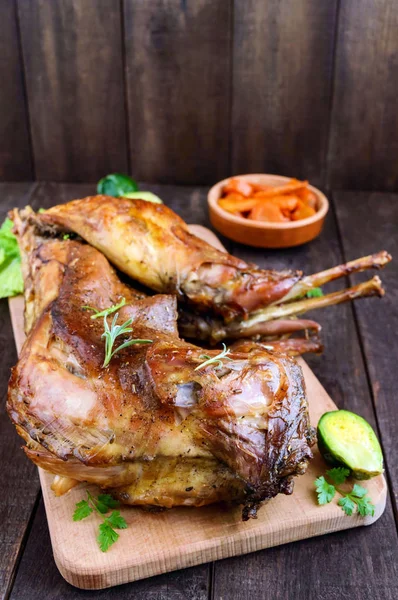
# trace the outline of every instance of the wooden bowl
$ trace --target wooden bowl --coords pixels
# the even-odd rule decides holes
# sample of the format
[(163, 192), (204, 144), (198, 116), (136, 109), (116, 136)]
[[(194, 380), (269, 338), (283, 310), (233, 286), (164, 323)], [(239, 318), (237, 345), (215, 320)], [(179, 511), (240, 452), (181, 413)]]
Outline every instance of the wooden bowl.
[[(315, 187), (309, 186), (310, 190), (317, 196), (317, 211), (315, 215), (301, 220), (284, 223), (258, 222), (234, 215), (222, 209), (218, 204), (218, 200), (221, 196), (224, 187), (231, 177), (217, 183), (209, 190), (208, 197), (210, 220), (215, 229), (232, 240), (251, 246), (266, 248), (281, 248), (301, 245), (317, 237), (321, 232), (329, 207), (329, 203), (325, 195)], [(290, 178), (282, 176), (267, 174), (248, 174), (235, 176), (254, 183), (269, 185), (281, 185), (288, 182)]]

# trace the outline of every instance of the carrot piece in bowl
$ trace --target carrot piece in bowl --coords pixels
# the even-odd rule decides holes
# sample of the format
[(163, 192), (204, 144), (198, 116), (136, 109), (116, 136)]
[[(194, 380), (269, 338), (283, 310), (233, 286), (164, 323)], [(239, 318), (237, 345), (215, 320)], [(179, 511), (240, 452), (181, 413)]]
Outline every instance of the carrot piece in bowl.
[(251, 182), (239, 177), (234, 177), (227, 182), (222, 191), (223, 195), (218, 201), (219, 206), (226, 211), (237, 216), (257, 221), (280, 223), (308, 218), (316, 213), (318, 202), (317, 196), (308, 186), (308, 181), (303, 181), (293, 178), (282, 184), (270, 185)]
[(274, 186), (263, 184), (255, 183), (251, 183), (252, 189), (252, 193), (260, 192), (269, 190), (274, 188)]
[(246, 181), (242, 179), (237, 178), (233, 178), (225, 185), (223, 191), (227, 194), (235, 192), (241, 194), (246, 197), (251, 196), (253, 191), (251, 184)]
[(299, 190), (303, 189), (308, 185), (308, 181), (300, 181), (296, 179), (291, 179), (288, 183), (279, 186), (275, 186), (267, 190), (259, 191), (254, 194), (255, 197), (262, 198), (269, 198), (276, 195), (282, 195), (287, 193), (296, 192)]
[(317, 199), (315, 193), (314, 193), (307, 187), (297, 191), (297, 194), (302, 201), (307, 205), (316, 210), (317, 206)]
[(317, 213), (316, 212), (312, 207), (307, 205), (301, 200), (299, 200), (299, 203), (297, 208), (292, 214), (291, 219), (294, 221), (304, 219), (312, 216)]
[(271, 201), (264, 201), (257, 204), (251, 211), (249, 215), (249, 219), (257, 221), (280, 222), (285, 222), (289, 221), (289, 218), (285, 217), (281, 211), (279, 206)]
[(275, 196), (269, 199), (278, 205), (282, 211), (292, 212), (298, 208), (299, 198), (295, 195), (283, 195), (281, 196)]
[(237, 192), (230, 192), (226, 194), (219, 200), (227, 200), (231, 202), (238, 202), (247, 200), (247, 198), (241, 194)]
[(230, 193), (226, 197), (222, 198), (218, 201), (220, 207), (229, 212), (247, 212), (251, 210), (258, 202), (258, 200), (254, 198), (246, 198), (240, 194), (236, 194)]

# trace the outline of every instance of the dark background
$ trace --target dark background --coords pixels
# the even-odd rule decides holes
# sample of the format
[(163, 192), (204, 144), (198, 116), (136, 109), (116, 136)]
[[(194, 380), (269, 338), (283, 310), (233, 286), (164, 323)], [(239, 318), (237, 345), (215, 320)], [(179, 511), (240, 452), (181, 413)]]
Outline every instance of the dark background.
[(111, 171), (129, 172), (141, 180), (165, 183), (210, 184), (232, 173), (271, 172), (307, 178), (321, 187), (387, 191), (398, 190), (398, 2), (389, 0), (0, 0), (0, 179), (9, 181), (38, 180), (81, 182), (95, 181)]
[[(4, 411), (10, 369), (17, 361), (7, 301), (0, 301), (0, 463), (1, 467), (0, 520), (0, 600), (398, 600), (398, 487), (396, 381), (398, 346), (398, 193), (398, 86), (398, 0), (0, 0), (0, 180), (0, 223), (12, 207), (30, 205), (36, 210), (94, 193), (97, 179), (112, 171), (131, 172), (188, 222), (209, 226), (206, 199), (209, 184), (233, 173), (270, 172), (305, 178), (327, 190), (331, 205), (322, 234), (310, 244), (287, 250), (259, 250), (224, 241), (232, 253), (267, 268), (298, 268), (310, 273), (386, 248), (395, 259), (381, 274), (387, 293), (383, 300), (371, 299), (332, 307), (315, 315), (323, 326), (324, 354), (305, 358), (337, 405), (363, 415), (375, 428), (383, 448), (389, 493), (385, 513), (374, 525), (331, 534), (158, 576), (107, 590), (83, 592), (64, 582), (55, 565), (36, 468), (20, 450), (22, 442)], [(330, 291), (358, 282), (365, 274), (331, 284)]]

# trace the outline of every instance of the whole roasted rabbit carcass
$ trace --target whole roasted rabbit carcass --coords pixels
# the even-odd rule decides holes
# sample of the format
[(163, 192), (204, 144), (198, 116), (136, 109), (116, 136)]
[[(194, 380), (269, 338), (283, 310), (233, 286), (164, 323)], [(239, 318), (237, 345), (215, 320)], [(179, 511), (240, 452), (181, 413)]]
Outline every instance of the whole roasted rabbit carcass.
[[(122, 283), (104, 256), (92, 247), (79, 241), (45, 238), (35, 228), (29, 211), (20, 214), (15, 210), (13, 216), (22, 253), (25, 290), (27, 339), (10, 380), (7, 411), (26, 443), (25, 453), (38, 465), (58, 476), (54, 489), (60, 493), (77, 481), (93, 482), (110, 491), (124, 503), (161, 507), (181, 505), (198, 506), (222, 500), (243, 504), (243, 519), (254, 516), (261, 502), (280, 493), (292, 493), (292, 476), (305, 472), (310, 457), (313, 438), (301, 368), (294, 360), (253, 344), (231, 353), (223, 360), (209, 362), (219, 351), (207, 351), (182, 341), (177, 334), (176, 296), (158, 295), (148, 298)], [(131, 338), (147, 341), (124, 347), (104, 366), (104, 331), (112, 323), (120, 325), (128, 321), (132, 331), (117, 340), (114, 349)], [(97, 318), (98, 312), (122, 303), (118, 312)], [(151, 256), (144, 260), (151, 266)]]
[(129, 276), (157, 292), (176, 294), (182, 308), (179, 321), (180, 331), (184, 337), (212, 341), (256, 336), (273, 338), (301, 330), (316, 332), (319, 327), (314, 321), (292, 318), (309, 310), (361, 297), (384, 294), (378, 276), (365, 283), (318, 298), (306, 298), (308, 291), (344, 275), (372, 268), (380, 268), (391, 260), (391, 256), (384, 251), (305, 277), (298, 271), (286, 271), (263, 270), (216, 249), (190, 233), (185, 222), (166, 206), (139, 200), (101, 196), (93, 196), (54, 207), (31, 218), (36, 220), (40, 227), (55, 231), (74, 232), (105, 254), (112, 263)]

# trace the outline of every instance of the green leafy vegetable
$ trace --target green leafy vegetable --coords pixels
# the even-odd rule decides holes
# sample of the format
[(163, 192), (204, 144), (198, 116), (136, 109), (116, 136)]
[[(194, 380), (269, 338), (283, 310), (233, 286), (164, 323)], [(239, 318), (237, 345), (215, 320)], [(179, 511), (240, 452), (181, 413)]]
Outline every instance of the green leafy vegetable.
[(229, 348), (228, 350), (226, 346), (223, 342), (223, 351), (214, 357), (210, 357), (209, 355), (205, 354), (199, 356), (200, 360), (205, 359), (205, 361), (203, 362), (194, 369), (196, 371), (205, 367), (212, 364), (215, 364), (215, 370), (223, 367), (222, 360), (232, 360), (227, 356), (230, 352)]
[(367, 491), (365, 488), (358, 484), (354, 484), (353, 488), (350, 495), (355, 497), (358, 498), (362, 498), (367, 495)]
[(127, 529), (127, 524), (125, 520), (121, 515), (119, 511), (112, 511), (110, 515), (106, 517), (104, 516), (110, 509), (118, 506), (119, 504), (113, 497), (108, 494), (99, 494), (96, 500), (87, 490), (87, 500), (83, 500), (77, 503), (73, 518), (74, 521), (79, 521), (87, 517), (95, 511), (100, 515), (103, 520), (99, 527), (99, 533), (97, 540), (100, 548), (102, 552), (106, 552), (109, 548), (112, 545), (118, 540), (119, 535), (114, 529)]
[(73, 521), (79, 521), (89, 516), (93, 511), (87, 500), (83, 500), (77, 503), (76, 502), (76, 507), (75, 511), (73, 515)]
[(119, 511), (113, 511), (110, 516), (105, 518), (103, 523), (99, 527), (100, 532), (98, 538), (97, 538), (100, 548), (103, 552), (107, 551), (111, 545), (115, 543), (119, 537), (119, 534), (114, 529), (127, 529), (127, 524), (124, 518), (120, 515)]
[(335, 487), (327, 482), (323, 475), (315, 480), (315, 485), (318, 497), (318, 504), (323, 505), (331, 502), (335, 495), (336, 491)]
[(97, 193), (116, 197), (120, 197), (124, 196), (128, 193), (138, 191), (138, 185), (136, 181), (128, 176), (121, 174), (115, 173), (106, 176), (99, 181), (97, 187)]
[(99, 497), (97, 497), (97, 501), (96, 502), (97, 508), (101, 514), (105, 514), (109, 511), (109, 507), (104, 503), (99, 500)]
[(114, 355), (121, 350), (127, 347), (137, 344), (145, 344), (152, 343), (152, 340), (144, 339), (129, 339), (115, 349), (113, 347), (117, 337), (124, 335), (133, 331), (130, 327), (132, 323), (133, 319), (131, 318), (126, 321), (121, 325), (116, 324), (118, 316), (116, 312), (112, 321), (111, 328), (108, 323), (106, 314), (104, 317), (104, 332), (101, 337), (105, 338), (105, 357), (103, 367), (107, 366)]
[(119, 511), (113, 511), (110, 516), (106, 519), (106, 522), (112, 527), (118, 529), (125, 529), (127, 528), (127, 524), (124, 518), (121, 516)]
[(10, 219), (6, 218), (0, 229), (0, 298), (13, 296), (23, 292), (24, 287), (21, 269), (21, 258), (17, 240), (15, 236), (12, 232), (13, 223)]
[(102, 494), (98, 495), (98, 502), (100, 502), (109, 508), (115, 508), (119, 506), (119, 502), (113, 498), (110, 494)]
[[(337, 488), (333, 484), (329, 483), (325, 477), (321, 476), (315, 480), (315, 486), (318, 500), (318, 504), (323, 505), (331, 502), (337, 491), (342, 497), (338, 500), (338, 504), (342, 509), (346, 515), (350, 516), (355, 513), (356, 508), (359, 515), (364, 516), (370, 515), (374, 517), (375, 507), (367, 494), (367, 490), (359, 484), (354, 484), (350, 492), (346, 492)], [(343, 467), (327, 470), (325, 475), (337, 485), (344, 483), (350, 474), (349, 470)]]
[(323, 292), (321, 288), (320, 287), (316, 287), (309, 290), (308, 289), (307, 295), (306, 293), (307, 298), (312, 298), (321, 297), (323, 296)]
[(108, 512), (110, 508), (115, 508), (119, 506), (119, 502), (113, 498), (113, 497), (108, 494), (102, 494), (98, 495), (96, 503), (98, 508), (100, 512), (104, 514)]
[(130, 177), (122, 174), (115, 173), (106, 176), (99, 181), (97, 185), (97, 193), (100, 194), (116, 197), (124, 197), (134, 199), (140, 199), (158, 204), (162, 204), (164, 202), (156, 195), (149, 191), (138, 191), (138, 185), (136, 181)]
[(348, 495), (339, 499), (338, 504), (346, 514), (346, 515), (351, 516), (355, 510), (355, 504)]
[(337, 485), (344, 483), (347, 478), (348, 478), (350, 474), (350, 470), (346, 468), (342, 467), (336, 467), (326, 471), (327, 476)]
[(352, 515), (355, 509), (356, 505), (358, 512), (361, 516), (365, 516), (369, 515), (374, 516), (375, 508), (370, 499), (367, 495), (367, 490), (358, 484), (355, 484), (350, 492), (340, 499), (338, 503), (342, 508), (347, 515)]
[(105, 521), (104, 523), (100, 524), (99, 529), (99, 534), (97, 538), (99, 546), (102, 552), (106, 552), (109, 548), (112, 545), (118, 540), (119, 534)]
[(362, 516), (366, 516), (369, 515), (374, 516), (375, 512), (375, 507), (372, 503), (370, 498), (368, 496), (364, 496), (364, 497), (358, 500), (357, 500), (352, 496), (353, 500), (356, 502), (357, 506), (358, 513)]

